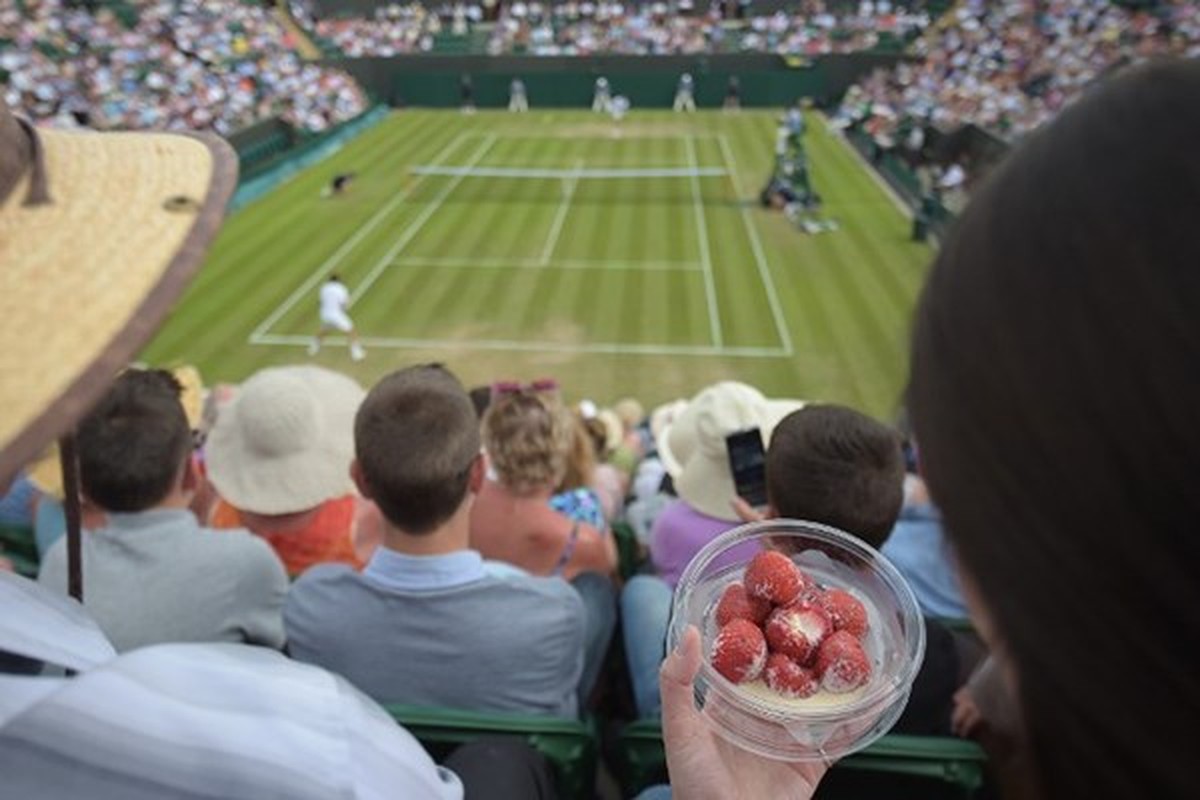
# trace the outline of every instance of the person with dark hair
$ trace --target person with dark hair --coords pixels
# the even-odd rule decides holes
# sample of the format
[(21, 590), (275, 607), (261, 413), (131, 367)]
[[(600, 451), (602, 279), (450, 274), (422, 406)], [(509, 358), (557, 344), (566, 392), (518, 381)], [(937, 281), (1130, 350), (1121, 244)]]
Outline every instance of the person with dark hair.
[[(200, 478), (192, 456), (192, 434), (179, 397), (179, 385), (169, 373), (155, 370), (129, 370), (117, 379), (108, 393), (79, 424), (76, 440), (83, 497), (106, 514), (107, 525), (83, 537), (82, 562), (87, 581), (84, 605), (120, 652), (153, 643), (184, 641), (248, 642), (279, 648), (284, 641), (281, 611), (288, 584), (284, 569), (268, 545), (243, 530), (218, 533), (200, 526), (188, 506)], [(66, 538), (52, 546), (41, 563), (40, 583), (67, 592)]]
[(462, 113), (473, 114), (476, 110), (474, 95), (473, 81), (470, 75), (464, 73), (460, 78), (459, 86), (460, 92), (460, 104)]
[[(1200, 301), (1200, 242), (1194, 212), (1200, 205), (1200, 105), (1200, 61), (1165, 61), (1129, 70), (1093, 89), (1021, 144), (978, 190), (939, 254), (916, 311), (908, 405), (920, 448), (921, 468), (956, 551), (968, 606), (1020, 714), (1022, 771), (1007, 789), (1012, 796), (1047, 798), (1119, 797), (1192, 798), (1195, 794), (1194, 743), (1200, 696), (1191, 654), (1200, 643), (1199, 543), (1191, 533), (1200, 517), (1200, 426), (1196, 425), (1200, 336), (1194, 312)], [(680, 797), (753, 796), (811, 797), (825, 767), (784, 765), (722, 746), (695, 709), (692, 684), (702, 659), (698, 631), (691, 629), (661, 672), (668, 765)]]
[(382, 378), (361, 404), (354, 425), (355, 455), (350, 472), (362, 495), (376, 502), (384, 518), (384, 540), (361, 574), (344, 565), (323, 564), (307, 571), (292, 587), (284, 614), (292, 657), (340, 673), (376, 700), (428, 706), (573, 717), (578, 713), (578, 691), (584, 667), (586, 617), (582, 598), (565, 582), (492, 567), (469, 545), (469, 518), (484, 476), (479, 424), (470, 398), (456, 378), (442, 366), (428, 365), (404, 369)]

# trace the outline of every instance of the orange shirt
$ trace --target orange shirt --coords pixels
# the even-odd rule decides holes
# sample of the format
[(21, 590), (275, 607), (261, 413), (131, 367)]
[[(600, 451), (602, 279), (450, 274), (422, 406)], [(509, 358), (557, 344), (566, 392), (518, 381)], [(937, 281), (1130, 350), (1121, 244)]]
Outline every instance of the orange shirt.
[[(355, 553), (353, 541), (356, 507), (356, 499), (352, 494), (324, 502), (303, 528), (278, 532), (254, 533), (267, 541), (282, 561), (289, 576), (296, 577), (314, 564), (331, 562), (347, 564), (359, 570), (365, 565)], [(247, 528), (238, 510), (221, 498), (212, 511), (211, 526), (219, 529)]]

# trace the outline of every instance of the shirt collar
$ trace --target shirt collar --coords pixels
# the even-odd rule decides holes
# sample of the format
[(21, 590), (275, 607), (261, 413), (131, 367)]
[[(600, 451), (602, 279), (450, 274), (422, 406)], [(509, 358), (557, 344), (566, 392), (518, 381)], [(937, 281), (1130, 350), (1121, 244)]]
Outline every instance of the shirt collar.
[(107, 519), (106, 528), (125, 530), (132, 530), (150, 528), (173, 524), (189, 524), (193, 527), (199, 527), (192, 510), (184, 508), (180, 509), (172, 508), (156, 508), (143, 511), (130, 513), (120, 512), (105, 512)]
[(381, 587), (404, 591), (444, 589), (457, 587), (477, 581), (485, 576), (482, 556), (474, 550), (464, 550), (446, 554), (426, 556), (412, 556), (381, 546), (375, 552), (363, 571), (364, 576)]

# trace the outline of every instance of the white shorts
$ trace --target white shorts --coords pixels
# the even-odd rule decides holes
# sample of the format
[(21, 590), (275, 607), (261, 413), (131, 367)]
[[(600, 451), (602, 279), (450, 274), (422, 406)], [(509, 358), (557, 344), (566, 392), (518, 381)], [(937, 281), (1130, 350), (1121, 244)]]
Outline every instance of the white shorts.
[(353, 324), (350, 318), (344, 311), (338, 310), (321, 311), (320, 317), (322, 326), (326, 328), (332, 328), (344, 332), (349, 332), (353, 330)]

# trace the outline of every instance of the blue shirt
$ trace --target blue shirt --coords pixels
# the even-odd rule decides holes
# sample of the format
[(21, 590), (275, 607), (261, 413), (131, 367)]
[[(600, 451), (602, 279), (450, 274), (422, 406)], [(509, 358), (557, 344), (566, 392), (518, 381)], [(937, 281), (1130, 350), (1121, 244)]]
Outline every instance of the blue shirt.
[(904, 507), (896, 524), (881, 550), (908, 582), (925, 614), (932, 617), (955, 618), (967, 618), (967, 611), (948, 545), (944, 538), (939, 512), (931, 504), (913, 504)]

